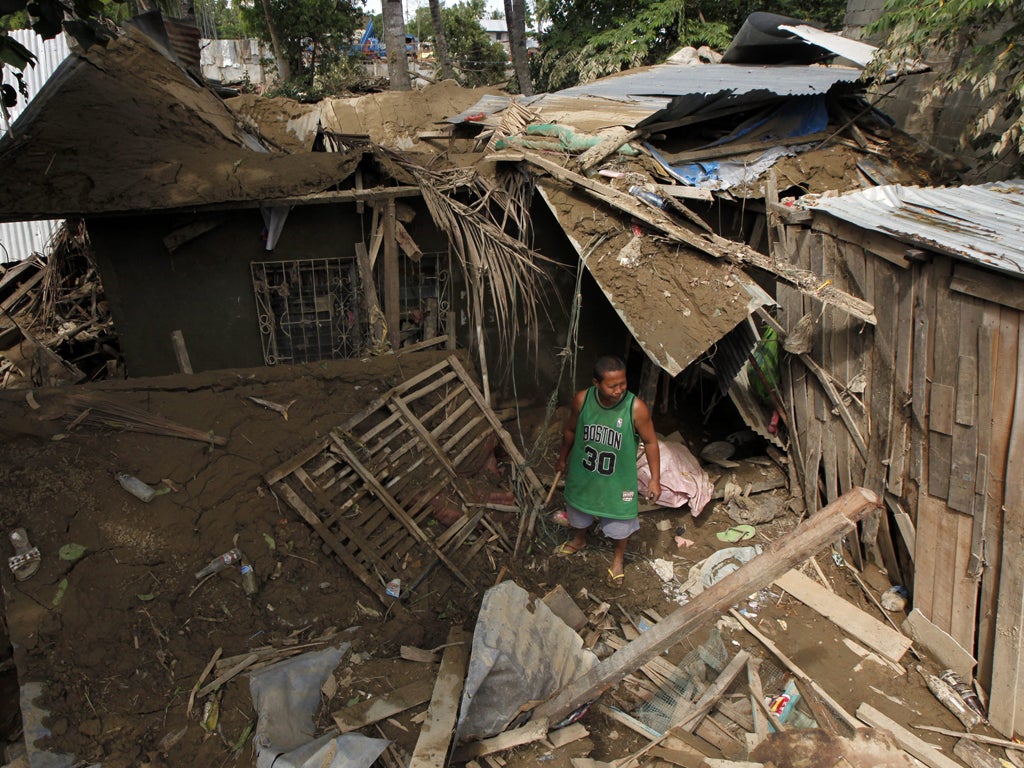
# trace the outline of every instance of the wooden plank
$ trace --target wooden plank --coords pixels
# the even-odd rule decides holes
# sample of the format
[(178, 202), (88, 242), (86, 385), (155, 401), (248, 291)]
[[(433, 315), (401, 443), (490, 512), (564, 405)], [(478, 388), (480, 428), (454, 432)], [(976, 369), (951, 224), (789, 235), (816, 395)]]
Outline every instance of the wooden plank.
[(989, 477), (987, 497), (987, 511), (983, 535), (985, 568), (982, 574), (977, 647), (979, 664), (977, 676), (986, 689), (990, 689), (998, 604), (999, 577), (1002, 564), (1002, 549), (999, 543), (1002, 534), (1004, 490), (1006, 479), (1006, 459), (1012, 425), (1016, 384), (1020, 362), (1017, 357), (1020, 313), (1015, 310), (1003, 309), (998, 314), (998, 322), (994, 334), (991, 386), (992, 396), (992, 426), (989, 444)]
[(913, 347), (911, 381), (911, 430), (909, 466), (909, 477), (918, 482), (920, 492), (926, 491), (924, 461), (928, 432), (928, 386), (931, 360), (929, 344), (931, 323), (930, 314), (933, 306), (928, 303), (931, 296), (930, 280), (931, 269), (916, 263), (912, 271), (915, 287), (915, 294), (913, 314)]
[(857, 717), (869, 725), (887, 731), (893, 735), (899, 745), (905, 750), (931, 768), (961, 768), (957, 762), (947, 757), (935, 746), (921, 739), (872, 706), (863, 702), (857, 709)]
[(960, 322), (957, 359), (955, 416), (952, 433), (950, 477), (947, 503), (953, 509), (966, 514), (973, 514), (978, 451), (977, 418), (978, 398), (977, 353), (982, 314), (982, 302), (963, 296), (960, 300)]
[(836, 238), (858, 246), (869, 251), (873, 254), (900, 268), (907, 268), (912, 264), (906, 257), (906, 247), (885, 234), (861, 228), (855, 225), (823, 213), (815, 213), (812, 229), (829, 234)]
[(332, 713), (332, 716), (341, 734), (347, 733), (387, 718), (430, 700), (434, 685), (433, 679), (426, 678), (398, 688), (388, 693), (375, 696), (351, 706)]
[(987, 525), (989, 471), (989, 453), (991, 449), (994, 393), (993, 388), (995, 374), (994, 365), (996, 330), (998, 326), (998, 310), (993, 304), (985, 304), (978, 339), (978, 432), (977, 436), (978, 448), (974, 508), (974, 524), (972, 528), (971, 558), (968, 567), (968, 573), (972, 578), (980, 579), (985, 566), (985, 529)]
[(372, 472), (367, 469), (343, 441), (336, 439), (335, 443), (338, 448), (363, 479), (366, 484), (371, 487), (376, 496), (405, 527), (412, 534), (419, 540), (428, 546), (437, 558), (442, 561), (455, 576), (473, 593), (477, 591), (475, 586), (450, 559), (445, 553), (441, 551), (420, 527), (417, 523), (397, 502)]
[(394, 606), (401, 609), (396, 599), (388, 595), (380, 584), (348, 550), (329, 528), (324, 525), (315, 514), (295, 492), (285, 483), (281, 483), (276, 486), (276, 490), (284, 495), (286, 500), (305, 521), (318, 533), (325, 543), (366, 587), (380, 599), (382, 603), (390, 608)]
[(171, 340), (180, 373), (192, 375), (194, 373), (183, 335), (182, 330), (175, 330), (171, 332)]
[(930, 429), (934, 432), (945, 435), (952, 435), (954, 416), (954, 409), (955, 391), (953, 386), (933, 383), (931, 389), (930, 406), (929, 410), (930, 420)]
[(612, 684), (678, 642), (680, 638), (719, 614), (742, 597), (764, 586), (791, 568), (855, 529), (856, 522), (880, 503), (879, 497), (867, 490), (858, 488), (841, 497), (817, 514), (806, 519), (792, 531), (779, 537), (765, 548), (763, 554), (732, 572), (644, 633), (639, 638), (600, 662), (585, 674), (556, 693), (535, 710), (535, 716), (557, 721), (586, 701), (591, 700)]
[(951, 668), (965, 680), (973, 679), (976, 661), (969, 652), (948, 634), (929, 621), (919, 608), (915, 606), (903, 624), (904, 630), (920, 645), (933, 654), (943, 667)]
[(426, 718), (421, 728), (408, 768), (444, 768), (447, 764), (449, 748), (454, 731), (471, 648), (472, 634), (460, 627), (455, 625), (449, 632), (444, 653), (435, 683)]
[(557, 749), (559, 749), (570, 743), (589, 737), (589, 730), (581, 723), (577, 722), (556, 730), (549, 732), (547, 736), (549, 742)]
[[(957, 376), (955, 418), (956, 423), (965, 426), (974, 426), (976, 419), (975, 413), (977, 400), (977, 361), (972, 357), (961, 354), (957, 362)], [(967, 339), (967, 344), (976, 348), (976, 339)], [(961, 337), (963, 341), (967, 334), (962, 333)], [(973, 330), (978, 330), (976, 325)]]
[(893, 661), (898, 662), (913, 643), (910, 639), (817, 583), (797, 570), (790, 570), (775, 580), (775, 584), (835, 624), (846, 633)]
[(954, 562), (949, 575), (949, 587), (951, 594), (951, 613), (949, 633), (962, 647), (973, 649), (975, 640), (978, 581), (968, 574), (972, 539), (973, 518), (957, 514), (954, 518), (956, 526), (954, 557)]
[(1005, 763), (1000, 759), (993, 756), (973, 742), (961, 737), (955, 744), (953, 750), (954, 754), (966, 763), (971, 768), (1004, 768)]
[(964, 264), (956, 263), (953, 268), (953, 274), (950, 284), (950, 290), (987, 301), (997, 303), (1024, 312), (1024, 299), (1019, 288), (1019, 283), (991, 271), (977, 269)]
[(388, 336), (392, 349), (398, 349), (400, 345), (400, 278), (398, 246), (396, 231), (396, 201), (392, 198), (387, 200), (384, 207), (383, 226), (383, 242), (384, 278), (383, 282), (384, 310)]
[(548, 722), (545, 718), (531, 721), (520, 727), (499, 734), (493, 737), (459, 746), (454, 752), (450, 762), (454, 763), (464, 762), (469, 760), (538, 741), (546, 737), (548, 729)]
[[(881, 495), (885, 492), (886, 461), (889, 455), (890, 426), (894, 409), (894, 371), (896, 364), (895, 340), (898, 332), (895, 302), (883, 300), (877, 308), (878, 322), (875, 329), (871, 351), (870, 390), (864, 397), (870, 411), (870, 433), (868, 437), (868, 454), (864, 483), (866, 487)], [(871, 258), (867, 260), (867, 283), (872, 287), (867, 299), (897, 296), (899, 289), (898, 277), (886, 262)], [(862, 525), (861, 540), (866, 550), (880, 566), (883, 562), (883, 554), (878, 548), (879, 516), (885, 512), (881, 509), (868, 516)]]
[[(1004, 492), (1002, 542), (1002, 562), (999, 580), (998, 607), (989, 711), (989, 720), (992, 726), (1005, 735), (1010, 736), (1024, 724), (1024, 664), (1021, 641), (1024, 636), (1024, 558), (1020, 557), (1024, 536), (1024, 458), (1024, 375), (1018, 373), (1006, 465), (1005, 476), (1007, 480)], [(1018, 333), (1017, 360), (1024, 360), (1024, 334)]]
[(894, 404), (890, 429), (886, 490), (897, 496), (902, 496), (909, 450), (910, 428), (911, 379), (913, 356), (913, 327), (914, 301), (917, 288), (914, 283), (912, 273), (905, 272), (898, 275), (900, 289), (897, 299), (897, 320), (893, 341), (895, 348), (895, 360), (893, 390)]

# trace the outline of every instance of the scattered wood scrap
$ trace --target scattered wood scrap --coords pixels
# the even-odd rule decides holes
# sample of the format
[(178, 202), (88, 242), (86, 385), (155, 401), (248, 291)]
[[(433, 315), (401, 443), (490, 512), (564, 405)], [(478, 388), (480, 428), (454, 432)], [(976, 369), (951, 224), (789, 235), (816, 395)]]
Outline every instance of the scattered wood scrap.
[(344, 734), (385, 719), (430, 700), (434, 685), (433, 681), (428, 677), (396, 689), (388, 693), (373, 697), (331, 714), (340, 732)]
[(608, 687), (676, 643), (682, 637), (721, 614), (741, 598), (765, 586), (783, 573), (841, 537), (855, 530), (856, 523), (881, 503), (878, 496), (867, 489), (854, 488), (803, 522), (791, 532), (777, 539), (759, 556), (717, 582), (643, 634), (639, 638), (593, 667), (589, 672), (554, 695), (536, 709), (534, 716), (556, 721), (561, 719), (585, 702), (591, 700)]
[(960, 768), (958, 763), (945, 755), (935, 746), (919, 738), (887, 716), (867, 703), (862, 703), (857, 710), (858, 718), (869, 725), (890, 732), (904, 750), (931, 768)]
[(830, 591), (819, 585), (799, 571), (791, 570), (776, 579), (774, 583), (788, 593), (832, 622), (846, 633), (860, 640), (866, 645), (894, 662), (898, 662), (912, 645), (912, 640)]
[(447, 643), (429, 705), (427, 716), (418, 739), (408, 768), (444, 768), (447, 764), (448, 753), (454, 731), (465, 676), (469, 661), (471, 634), (460, 627), (453, 627), (449, 633)]

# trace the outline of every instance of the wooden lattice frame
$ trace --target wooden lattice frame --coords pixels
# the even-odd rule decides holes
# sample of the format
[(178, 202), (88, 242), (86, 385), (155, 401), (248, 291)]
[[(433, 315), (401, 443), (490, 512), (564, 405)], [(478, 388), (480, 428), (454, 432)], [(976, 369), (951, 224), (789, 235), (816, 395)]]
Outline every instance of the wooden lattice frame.
[[(402, 581), (405, 598), (439, 561), (473, 593), (477, 588), (461, 569), (489, 543), (511, 551), (511, 545), (503, 531), (490, 523), (483, 506), (470, 504), (466, 482), (456, 468), (494, 434), (512, 459), (527, 497), (538, 498), (544, 489), (458, 359), (453, 356), (397, 386), (330, 433), (264, 477), (269, 485), (314, 529), (341, 561), (386, 605), (395, 601), (385, 592), (385, 584), (396, 577)], [(464, 514), (446, 529), (432, 517), (434, 498), (444, 493)]]

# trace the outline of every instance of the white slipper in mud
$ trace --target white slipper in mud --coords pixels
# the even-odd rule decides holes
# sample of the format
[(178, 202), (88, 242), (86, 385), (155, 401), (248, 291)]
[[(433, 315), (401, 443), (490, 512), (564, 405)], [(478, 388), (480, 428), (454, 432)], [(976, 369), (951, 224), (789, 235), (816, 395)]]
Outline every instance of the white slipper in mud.
[(16, 554), (8, 559), (8, 565), (17, 580), (22, 581), (26, 580), (35, 574), (39, 569), (41, 558), (38, 548), (31, 546), (26, 530), (18, 527), (9, 534), (9, 538)]

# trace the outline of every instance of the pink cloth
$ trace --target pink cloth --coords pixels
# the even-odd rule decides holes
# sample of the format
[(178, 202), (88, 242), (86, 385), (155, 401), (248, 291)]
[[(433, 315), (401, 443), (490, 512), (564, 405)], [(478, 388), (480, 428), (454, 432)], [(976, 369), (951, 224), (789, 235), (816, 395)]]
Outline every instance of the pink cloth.
[[(660, 462), (661, 468), (660, 483), (662, 491), (655, 503), (662, 506), (679, 508), (689, 503), (692, 516), (698, 516), (712, 496), (714, 488), (707, 473), (703, 470), (698, 459), (681, 443), (668, 443), (659, 441)], [(642, 498), (646, 495), (651, 475), (649, 465), (645, 453), (641, 453), (637, 461), (639, 491)]]

